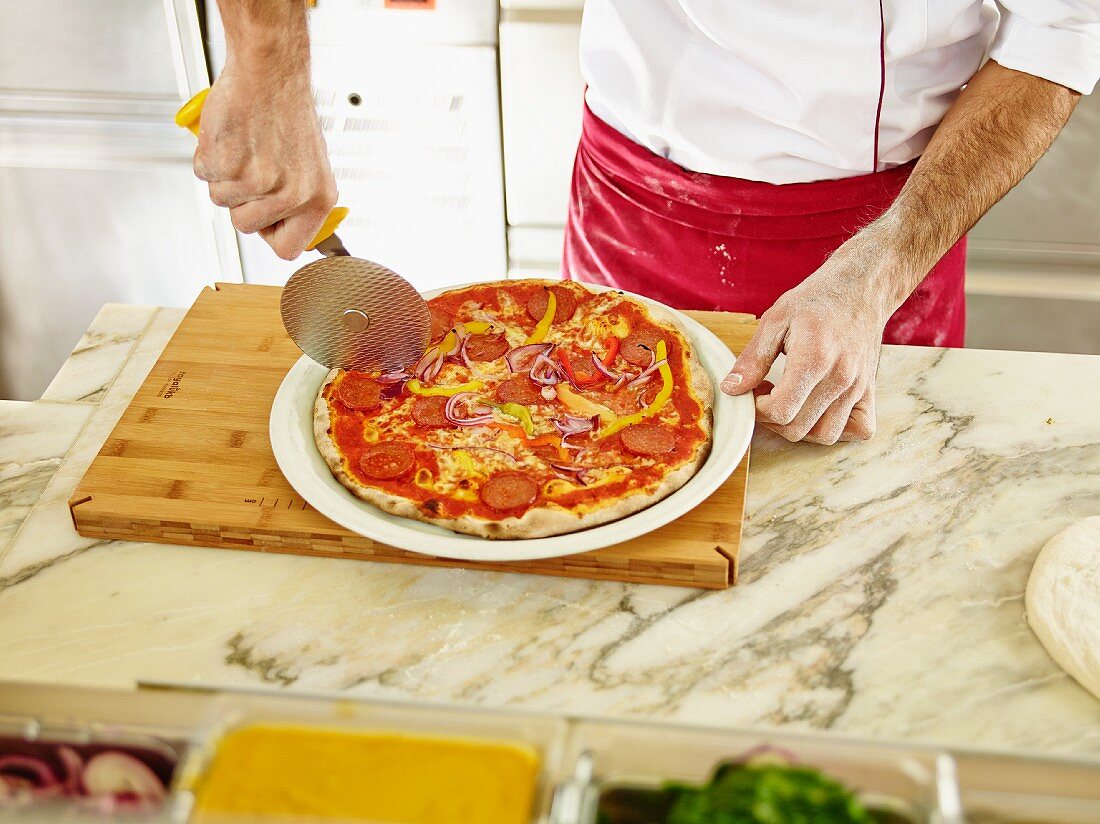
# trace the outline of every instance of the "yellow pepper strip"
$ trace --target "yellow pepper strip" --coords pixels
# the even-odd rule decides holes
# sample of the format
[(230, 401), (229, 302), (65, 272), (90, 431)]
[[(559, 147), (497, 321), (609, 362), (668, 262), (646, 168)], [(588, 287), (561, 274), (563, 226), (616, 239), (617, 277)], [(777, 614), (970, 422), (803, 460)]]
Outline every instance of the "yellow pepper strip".
[(529, 409), (517, 403), (510, 402), (498, 405), (490, 404), (503, 414), (511, 418), (518, 420), (526, 436), (529, 437), (533, 434), (534, 423)]
[(547, 289), (547, 293), (548, 299), (547, 308), (541, 320), (539, 321), (531, 335), (526, 339), (525, 345), (543, 342), (548, 332), (556, 312), (556, 297), (552, 290)]
[[(445, 352), (449, 352), (453, 350), (457, 342), (456, 334), (451, 330), (442, 340), (438, 345), (429, 347), (426, 351), (425, 354), (433, 350)], [(462, 323), (468, 334), (484, 334), (492, 328), (492, 324), (488, 322), (478, 321)]]
[[(659, 413), (670, 398), (674, 388), (673, 376), (669, 365), (665, 363), (658, 370), (663, 382), (662, 387), (650, 404), (638, 412), (618, 419), (598, 433), (600, 438), (611, 436), (624, 428), (640, 422)], [(667, 360), (667, 348), (665, 343), (662, 339), (655, 347), (655, 356), (657, 361)], [(559, 395), (562, 388), (558, 387)]]
[(603, 405), (577, 394), (563, 381), (555, 386), (557, 397), (566, 408), (578, 415), (585, 417), (599, 416), (602, 425), (606, 426), (611, 425), (619, 419), (615, 412)]
[(452, 396), (462, 392), (474, 392), (480, 390), (485, 384), (479, 380), (472, 381), (456, 386), (445, 386), (425, 387), (416, 378), (406, 381), (405, 386), (411, 393), (426, 396)]

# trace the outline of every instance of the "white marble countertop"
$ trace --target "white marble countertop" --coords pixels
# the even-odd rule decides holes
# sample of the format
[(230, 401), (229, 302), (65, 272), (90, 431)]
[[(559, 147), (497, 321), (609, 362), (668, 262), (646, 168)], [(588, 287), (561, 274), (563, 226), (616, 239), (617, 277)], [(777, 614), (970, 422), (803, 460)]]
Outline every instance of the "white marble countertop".
[(1032, 561), (1046, 539), (1074, 520), (1100, 513), (1100, 357), (887, 347), (880, 370), (879, 434), (868, 444), (826, 448), (755, 436), (740, 585), (718, 592), (84, 539), (74, 532), (65, 501), (183, 315), (179, 310), (107, 306), (41, 400), (32, 404), (0, 403), (0, 678), (67, 684), (129, 687), (143, 680), (340, 693), (348, 695), (525, 707), (612, 716), (648, 716), (727, 726), (809, 728), (853, 735), (1100, 757), (1100, 704), (1055, 666), (1026, 626), (1022, 593)]

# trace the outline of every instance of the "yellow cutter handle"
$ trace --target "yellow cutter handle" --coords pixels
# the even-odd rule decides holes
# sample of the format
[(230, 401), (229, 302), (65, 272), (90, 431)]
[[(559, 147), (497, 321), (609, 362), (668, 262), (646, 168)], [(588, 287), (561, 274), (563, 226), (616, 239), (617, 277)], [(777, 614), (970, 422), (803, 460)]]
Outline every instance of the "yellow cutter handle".
[[(190, 131), (197, 137), (199, 133), (201, 113), (209, 89), (204, 89), (195, 95), (179, 109), (174, 119), (177, 125)], [(331, 211), (320, 229), (306, 249), (311, 250), (334, 233), (349, 212), (346, 207), (337, 206)]]

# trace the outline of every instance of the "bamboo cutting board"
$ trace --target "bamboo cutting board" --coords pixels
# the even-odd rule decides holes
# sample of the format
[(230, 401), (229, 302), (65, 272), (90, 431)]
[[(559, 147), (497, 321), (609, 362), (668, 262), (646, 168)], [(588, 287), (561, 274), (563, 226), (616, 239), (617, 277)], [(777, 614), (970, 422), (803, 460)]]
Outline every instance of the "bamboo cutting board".
[[(507, 571), (719, 589), (735, 584), (744, 508), (748, 455), (721, 489), (693, 511), (650, 534), (604, 549), (566, 557), (509, 563), (486, 563), (448, 560), (395, 549), (354, 534), (328, 520), (299, 497), (279, 471), (268, 438), (270, 406), (284, 376), (301, 354), (283, 330), (279, 310), (280, 287), (221, 284), (200, 294), (71, 497), (70, 508), (78, 533), (90, 537)], [(752, 316), (710, 312), (689, 312), (739, 353), (756, 327)]]

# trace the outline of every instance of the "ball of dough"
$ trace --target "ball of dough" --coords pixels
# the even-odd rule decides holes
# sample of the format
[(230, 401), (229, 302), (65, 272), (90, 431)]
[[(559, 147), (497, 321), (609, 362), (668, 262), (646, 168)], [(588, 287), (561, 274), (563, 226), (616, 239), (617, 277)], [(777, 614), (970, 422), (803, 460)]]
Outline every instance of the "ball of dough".
[(1100, 699), (1100, 515), (1078, 521), (1051, 538), (1038, 555), (1028, 581), (1025, 599), (1028, 623), (1055, 662), (1096, 697)]

